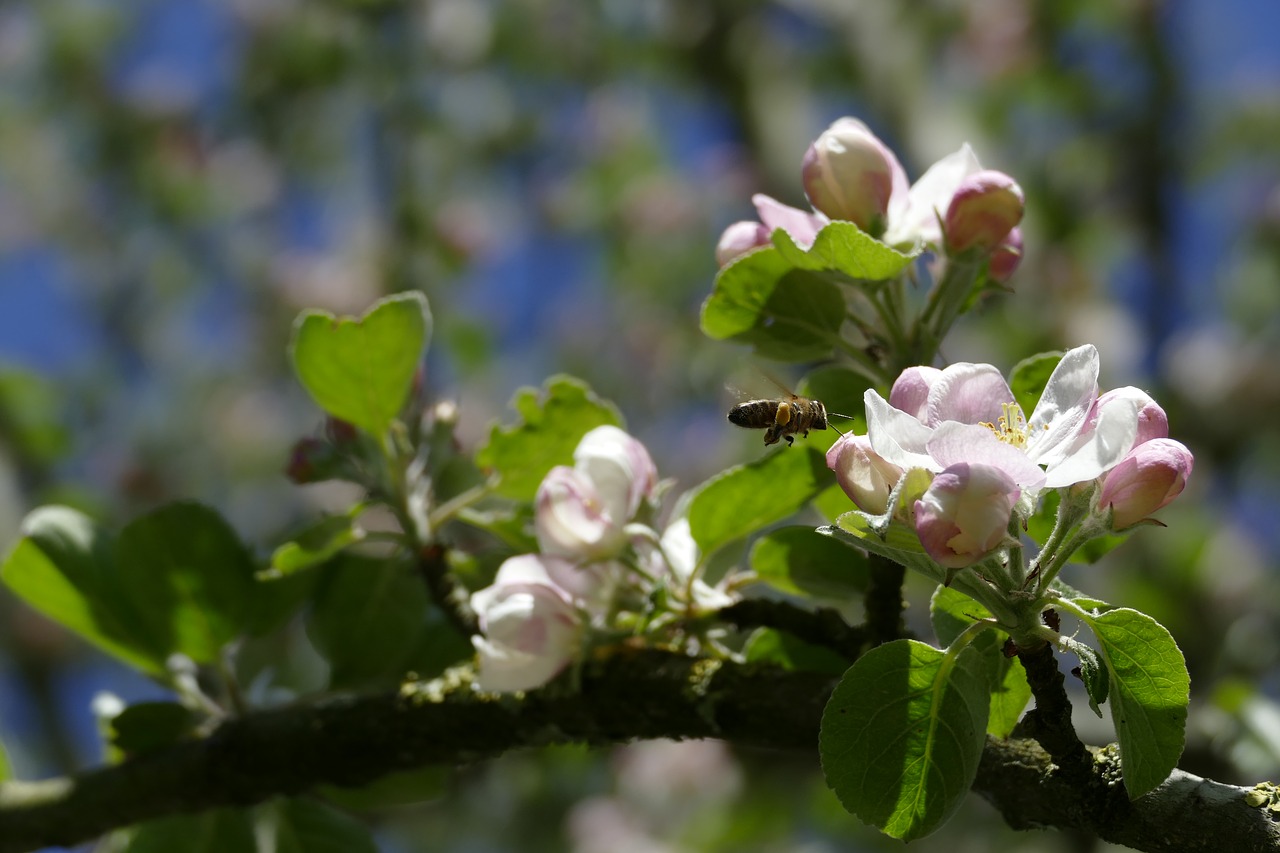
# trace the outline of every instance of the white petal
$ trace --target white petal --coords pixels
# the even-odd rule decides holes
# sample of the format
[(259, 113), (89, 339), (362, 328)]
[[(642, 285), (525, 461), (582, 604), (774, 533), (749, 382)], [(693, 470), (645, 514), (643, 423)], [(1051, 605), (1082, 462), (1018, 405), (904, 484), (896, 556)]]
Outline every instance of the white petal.
[(965, 143), (959, 150), (935, 162), (910, 188), (907, 203), (898, 221), (892, 221), (884, 242), (892, 243), (911, 242), (918, 238), (937, 246), (941, 243), (940, 216), (944, 215), (957, 188), (967, 176), (981, 170), (981, 166), (969, 145)]
[(1083, 442), (1059, 462), (1049, 467), (1044, 485), (1048, 488), (1059, 488), (1094, 479), (1116, 465), (1133, 446), (1137, 433), (1140, 404), (1138, 400), (1121, 398), (1114, 400), (1100, 411), (1095, 428)]
[(1050, 378), (1028, 422), (1029, 435), (1027, 453), (1033, 459), (1043, 464), (1052, 465), (1066, 455), (1086, 422), (1097, 394), (1097, 380), (1099, 369), (1099, 357), (1095, 347), (1087, 344), (1068, 351), (1060, 361)]
[(926, 445), (933, 431), (924, 425), (912, 415), (892, 407), (874, 390), (868, 389), (863, 396), (868, 426), (868, 437), (874, 451), (884, 459), (905, 469), (918, 467), (933, 471), (941, 470), (926, 451)]
[(957, 363), (946, 367), (931, 387), (923, 421), (928, 425), (935, 427), (946, 421), (955, 421), (968, 424), (996, 423), (1003, 413), (1002, 405), (1015, 399), (1004, 377), (994, 366), (987, 364)]

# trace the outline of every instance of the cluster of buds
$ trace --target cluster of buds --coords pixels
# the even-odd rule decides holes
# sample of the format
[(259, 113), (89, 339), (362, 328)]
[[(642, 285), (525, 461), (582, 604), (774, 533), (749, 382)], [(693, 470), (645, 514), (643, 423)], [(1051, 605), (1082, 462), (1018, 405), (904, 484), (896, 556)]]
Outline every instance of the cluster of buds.
[(715, 609), (730, 603), (728, 596), (693, 577), (699, 554), (685, 519), (673, 520), (661, 535), (649, 523), (656, 514), (659, 485), (656, 468), (645, 446), (618, 427), (601, 426), (585, 434), (574, 452), (574, 466), (556, 466), (545, 476), (536, 495), (534, 525), (540, 552), (512, 557), (502, 564), (492, 585), (474, 593), (470, 599), (482, 634), (471, 638), (479, 657), (478, 687), (499, 693), (541, 687), (587, 650), (593, 636), (626, 630), (625, 621), (652, 604), (659, 586), (665, 591), (664, 600), (681, 604), (686, 612)]
[(773, 230), (784, 229), (799, 246), (810, 247), (823, 225), (834, 220), (853, 222), (864, 232), (893, 246), (910, 246), (917, 243), (950, 256), (987, 256), (989, 277), (1001, 283), (1013, 273), (1021, 257), (1022, 238), (1019, 226), (1024, 210), (1024, 195), (1016, 182), (1005, 173), (983, 169), (968, 143), (935, 163), (911, 186), (895, 154), (861, 121), (848, 117), (837, 120), (810, 145), (802, 161), (802, 182), (813, 211), (792, 208), (760, 193), (752, 198), (760, 220), (733, 223), (724, 231), (716, 250), (720, 267), (757, 247), (768, 245)]
[[(1088, 345), (1069, 351), (1060, 361), (1029, 419), (1023, 413), (1004, 378), (989, 364), (958, 363), (941, 370), (922, 366), (906, 370), (894, 384), (887, 402), (872, 389), (865, 394), (868, 434), (843, 436), (830, 450), (826, 460), (844, 491), (865, 514), (912, 527), (925, 551), (938, 565), (954, 570), (980, 562), (1002, 546), (1017, 544), (1013, 536), (1046, 490), (1061, 489), (1073, 506), (1085, 505), (1084, 518), (1071, 519), (1086, 535), (1100, 535), (1132, 527), (1174, 499), (1183, 489), (1194, 465), (1192, 455), (1182, 444), (1169, 438), (1165, 413), (1147, 393), (1129, 386), (1098, 395), (1098, 353)], [(1074, 538), (1070, 547), (1083, 545), (1083, 537)]]

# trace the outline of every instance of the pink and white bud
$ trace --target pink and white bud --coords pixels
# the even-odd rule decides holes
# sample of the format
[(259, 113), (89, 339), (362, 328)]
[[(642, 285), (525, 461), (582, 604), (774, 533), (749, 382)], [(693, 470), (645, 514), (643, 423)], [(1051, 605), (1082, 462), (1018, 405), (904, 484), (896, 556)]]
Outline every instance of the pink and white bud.
[(716, 248), (716, 258), (718, 266), (722, 268), (738, 258), (757, 248), (770, 244), (770, 230), (760, 222), (750, 221), (738, 221), (727, 227), (720, 238)]
[(979, 560), (999, 545), (1006, 535), (1013, 507), (1021, 493), (1013, 479), (1001, 469), (979, 463), (958, 463), (937, 474), (929, 488), (915, 504), (915, 527), (922, 545), (931, 558), (946, 568), (963, 568)]
[(626, 544), (624, 527), (628, 519), (607, 507), (593, 481), (581, 471), (565, 466), (557, 466), (550, 471), (540, 485), (535, 498), (535, 531), (540, 551), (544, 554), (582, 561), (607, 559), (618, 554)]
[(839, 485), (849, 498), (863, 511), (872, 515), (882, 515), (888, 510), (888, 501), (893, 488), (904, 473), (902, 468), (885, 460), (874, 451), (867, 436), (846, 434), (834, 443), (826, 455), (827, 466), (835, 473)]
[(970, 175), (963, 180), (950, 200), (944, 219), (946, 245), (949, 254), (957, 254), (974, 248), (989, 252), (1001, 245), (1023, 217), (1025, 200), (1022, 190), (1010, 176), (994, 170), (981, 170)]
[(806, 250), (812, 246), (818, 232), (828, 221), (825, 216), (818, 215), (786, 205), (764, 194), (757, 194), (751, 197), (761, 221), (770, 234), (777, 229), (785, 230), (799, 247)]
[(1115, 467), (1105, 474), (1099, 494), (1099, 507), (1113, 509), (1112, 525), (1114, 530), (1122, 530), (1142, 520), (1169, 503), (1182, 492), (1193, 469), (1194, 458), (1185, 446), (1175, 440), (1159, 437), (1137, 444)]
[(802, 178), (805, 191), (813, 207), (832, 219), (851, 221), (864, 231), (878, 237), (885, 229), (888, 206), (894, 187), (895, 156), (860, 120), (846, 117), (835, 122), (812, 143), (803, 159)]
[(1001, 243), (992, 252), (988, 261), (988, 275), (990, 279), (998, 283), (1004, 283), (1011, 277), (1021, 263), (1024, 247), (1022, 232), (1019, 227), (1014, 227)]
[(553, 582), (548, 572), (548, 563), (559, 562), (552, 558), (531, 554), (510, 558), (502, 564), (492, 585), (472, 594), (471, 603), (483, 635), (470, 638), (479, 656), (478, 687), (486, 691), (505, 692), (534, 689), (548, 682), (572, 660), (579, 646), (580, 619), (568, 593)]
[(931, 389), (942, 373), (940, 369), (928, 366), (912, 366), (903, 371), (895, 381), (890, 391), (889, 404), (894, 408), (912, 415), (923, 423), (925, 419), (927, 404)]
[(644, 500), (653, 496), (657, 483), (656, 466), (644, 445), (620, 428), (608, 424), (591, 430), (583, 436), (574, 452), (575, 469), (584, 474), (591, 480), (605, 508), (613, 518), (623, 524), (633, 519)]

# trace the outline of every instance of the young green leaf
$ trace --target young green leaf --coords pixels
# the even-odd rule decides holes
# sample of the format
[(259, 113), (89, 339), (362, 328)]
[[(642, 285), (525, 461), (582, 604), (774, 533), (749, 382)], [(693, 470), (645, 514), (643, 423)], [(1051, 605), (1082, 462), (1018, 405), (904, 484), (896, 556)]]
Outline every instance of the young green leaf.
[(786, 632), (770, 629), (759, 629), (752, 634), (743, 651), (748, 663), (769, 663), (792, 670), (826, 673), (834, 676), (842, 674), (849, 666), (848, 660), (830, 649), (805, 642)]
[(0, 783), (13, 778), (13, 773), (11, 764), (7, 752), (4, 747), (3, 743), (0, 743)]
[(865, 591), (869, 582), (869, 568), (864, 554), (842, 541), (818, 533), (813, 527), (800, 525), (779, 528), (756, 540), (750, 552), (749, 563), (759, 580), (785, 593), (844, 601), (855, 599)]
[(845, 313), (844, 298), (837, 286), (818, 273), (796, 268), (774, 248), (763, 248), (744, 256), (723, 269), (716, 278), (713, 290), (704, 303), (701, 318), (702, 331), (715, 340), (729, 339), (754, 345), (759, 354), (775, 360), (792, 362), (813, 361), (829, 356), (838, 340)]
[(442, 798), (450, 792), (455, 773), (454, 767), (428, 766), (384, 776), (362, 787), (321, 786), (317, 791), (326, 800), (345, 810), (358, 811), (384, 811), (388, 808), (409, 805)]
[[(992, 681), (992, 691), (988, 716), (987, 732), (995, 737), (1006, 738), (1012, 732), (1031, 698), (1031, 689), (1020, 661), (1015, 657), (1006, 657), (1002, 650), (1008, 635), (995, 627), (973, 640), (972, 646), (980, 651), (989, 664)], [(930, 619), (940, 643), (950, 645), (961, 633), (978, 620), (990, 618), (990, 613), (985, 607), (953, 587), (938, 586), (930, 601)]]
[(139, 630), (135, 615), (123, 597), (115, 576), (112, 537), (81, 512), (63, 506), (45, 506), (30, 513), (21, 525), (24, 536), (8, 555), (0, 572), (5, 583), (30, 606), (121, 660), (152, 675), (164, 675), (168, 645), (154, 641)]
[(304, 388), (324, 411), (379, 437), (404, 407), (430, 335), (432, 320), (426, 297), (419, 292), (411, 291), (380, 299), (362, 318), (337, 317), (325, 311), (304, 311), (295, 322), (290, 350), (294, 368)]
[(324, 517), (307, 527), (292, 540), (281, 545), (273, 553), (270, 567), (257, 575), (258, 580), (272, 580), (279, 579), (299, 571), (319, 565), (347, 547), (362, 540), (366, 534), (350, 513)]
[(920, 254), (919, 250), (903, 253), (871, 237), (851, 222), (835, 221), (827, 224), (819, 231), (810, 249), (802, 250), (784, 229), (776, 229), (772, 235), (772, 241), (784, 259), (798, 269), (838, 272), (852, 282), (879, 282), (895, 277)]
[(1090, 646), (1072, 639), (1064, 637), (1062, 643), (1078, 658), (1080, 665), (1080, 677), (1086, 689), (1091, 709), (1099, 718), (1103, 717), (1100, 705), (1106, 702), (1110, 686), (1110, 673), (1104, 662)]
[(1092, 629), (1099, 642), (1099, 657), (1110, 673), (1108, 699), (1119, 745), (1124, 784), (1132, 800), (1152, 790), (1166, 779), (1183, 752), (1190, 682), (1182, 654), (1169, 632), (1150, 616), (1128, 608), (1113, 609), (1096, 615), (1072, 606), (1071, 611)]
[(184, 654), (200, 664), (216, 662), (223, 646), (254, 625), (257, 612), (255, 562), (226, 521), (213, 509), (192, 502), (177, 502), (160, 508), (131, 522), (123, 529), (116, 543), (114, 580), (122, 597), (128, 602), (137, 630), (156, 646)]
[(832, 476), (826, 465), (823, 453), (812, 447), (798, 443), (792, 447), (783, 447), (753, 462), (728, 469), (697, 487), (692, 493), (688, 514), (691, 532), (703, 555), (708, 555), (727, 543), (744, 537), (769, 524), (782, 520), (799, 510), (831, 482)]
[(914, 532), (902, 525), (893, 524), (886, 529), (883, 536), (875, 530), (865, 514), (856, 510), (840, 515), (835, 524), (818, 528), (818, 532), (841, 539), (856, 546), (885, 557), (901, 565), (919, 572), (939, 582), (943, 580), (944, 570), (928, 557)]
[(1037, 354), (1024, 359), (1016, 364), (1010, 374), (1010, 387), (1018, 404), (1022, 409), (1025, 416), (1029, 418), (1040, 398), (1050, 376), (1061, 360), (1064, 353), (1060, 351), (1054, 351)]
[(377, 853), (377, 847), (368, 828), (361, 822), (322, 803), (305, 799), (290, 799), (267, 806), (263, 822), (274, 831), (269, 834), (274, 844), (269, 848), (278, 853)]
[(582, 380), (558, 374), (547, 380), (542, 395), (534, 388), (520, 388), (510, 404), (520, 416), (520, 423), (507, 427), (494, 424), (487, 443), (476, 452), (476, 465), (500, 476), (495, 493), (516, 500), (532, 500), (542, 479), (556, 465), (573, 464), (573, 452), (583, 435), (600, 425), (621, 425), (621, 418), (614, 405), (599, 399)]
[(988, 667), (980, 651), (968, 646), (957, 653), (946, 653), (918, 641), (898, 640), (875, 648), (863, 656), (845, 673), (824, 710), (820, 734), (822, 765), (827, 782), (850, 812), (894, 838), (910, 840), (929, 834), (941, 826), (959, 806), (974, 779), (985, 740), (990, 691)]

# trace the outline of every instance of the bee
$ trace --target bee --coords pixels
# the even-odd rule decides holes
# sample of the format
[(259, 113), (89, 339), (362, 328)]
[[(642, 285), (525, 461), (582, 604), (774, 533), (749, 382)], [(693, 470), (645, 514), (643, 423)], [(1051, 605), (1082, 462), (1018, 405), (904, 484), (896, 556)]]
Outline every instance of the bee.
[(786, 399), (759, 399), (742, 402), (732, 408), (728, 414), (728, 420), (736, 426), (755, 429), (765, 429), (764, 442), (766, 446), (777, 443), (780, 439), (785, 438), (789, 446), (793, 444), (793, 436), (798, 433), (806, 438), (810, 430), (825, 430), (828, 426), (828, 415), (823, 402), (789, 393)]

